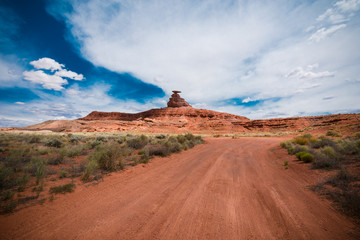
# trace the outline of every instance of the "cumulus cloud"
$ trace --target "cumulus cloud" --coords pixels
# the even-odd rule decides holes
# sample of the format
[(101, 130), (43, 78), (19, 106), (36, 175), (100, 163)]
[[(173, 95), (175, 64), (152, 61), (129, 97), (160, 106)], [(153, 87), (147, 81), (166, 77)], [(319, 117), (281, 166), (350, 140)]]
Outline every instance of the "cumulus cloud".
[(56, 72), (55, 73), (56, 76), (65, 77), (75, 80), (76, 80), (80, 81), (84, 79), (84, 76), (82, 74), (78, 74), (72, 71), (71, 71), (64, 69), (62, 69)]
[(64, 64), (61, 64), (50, 58), (45, 57), (35, 61), (29, 63), (37, 69), (51, 70), (51, 74), (45, 72), (42, 70), (33, 71), (35, 70), (28, 71), (24, 71), (23, 74), (24, 79), (34, 83), (40, 84), (46, 89), (51, 89), (59, 91), (65, 88), (62, 86), (68, 84), (68, 82), (65, 78), (80, 81), (84, 79), (83, 75), (63, 68), (65, 67)]
[(37, 70), (37, 71), (32, 70), (30, 71), (24, 71), (23, 73), (24, 79), (25, 79), (34, 83), (40, 84), (46, 89), (60, 90), (64, 89), (62, 85), (68, 84), (67, 80), (55, 75), (50, 75), (45, 73), (41, 70)]
[[(272, 1), (268, 3), (257, 1), (134, 1), (111, 0), (106, 2), (90, 0), (85, 3), (80, 1), (71, 1), (73, 12), (56, 12), (57, 19), (62, 15), (83, 57), (97, 66), (101, 66), (116, 72), (130, 72), (143, 81), (160, 86), (169, 94), (174, 89), (183, 90), (183, 95), (191, 104), (201, 103), (215, 110), (222, 110), (254, 117), (269, 116), (273, 113), (285, 115), (297, 115), (301, 112), (335, 111), (351, 105), (358, 94), (351, 90), (347, 96), (346, 89), (350, 86), (345, 82), (358, 76), (360, 53), (358, 43), (360, 39), (360, 31), (356, 20), (357, 3), (349, 4), (353, 1), (339, 1), (334, 4), (327, 2), (292, 2)], [(233, 98), (248, 100), (263, 99), (261, 106), (246, 108), (239, 106), (219, 106), (216, 102)], [(332, 100), (322, 101), (330, 95), (343, 100), (333, 104)], [(286, 99), (275, 102), (265, 100), (274, 98)], [(358, 85), (351, 85), (352, 90), (360, 90)], [(313, 106), (304, 110), (301, 104)], [(51, 11), (65, 8), (54, 7)], [(320, 96), (327, 91), (327, 96)], [(310, 67), (314, 62), (319, 64)], [(302, 110), (294, 111), (297, 107)]]
[(54, 60), (50, 58), (46, 58), (46, 57), (44, 58), (40, 58), (40, 59), (35, 61), (31, 61), (30, 64), (34, 66), (34, 67), (38, 69), (42, 69), (54, 71), (56, 70), (60, 70), (65, 66), (62, 64), (60, 64)]

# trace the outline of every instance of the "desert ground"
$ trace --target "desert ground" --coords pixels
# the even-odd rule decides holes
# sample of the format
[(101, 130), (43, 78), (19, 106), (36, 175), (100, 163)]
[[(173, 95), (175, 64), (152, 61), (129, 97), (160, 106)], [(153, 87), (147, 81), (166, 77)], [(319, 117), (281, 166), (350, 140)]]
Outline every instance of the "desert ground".
[[(262, 138), (246, 137), (237, 139), (221, 138), (207, 138), (205, 144), (197, 145), (192, 149), (163, 158), (157, 157), (147, 164), (143, 164), (118, 172), (112, 173), (97, 184), (88, 185), (80, 184), (74, 193), (57, 196), (55, 200), (22, 209), (11, 214), (0, 215), (0, 239), (7, 239), (360, 239), (360, 230), (351, 218), (340, 213), (331, 202), (310, 190), (309, 186), (319, 181), (319, 174), (281, 149), (279, 143), (287, 138), (282, 137)], [(284, 169), (283, 163), (285, 159), (289, 160), (289, 169)]]

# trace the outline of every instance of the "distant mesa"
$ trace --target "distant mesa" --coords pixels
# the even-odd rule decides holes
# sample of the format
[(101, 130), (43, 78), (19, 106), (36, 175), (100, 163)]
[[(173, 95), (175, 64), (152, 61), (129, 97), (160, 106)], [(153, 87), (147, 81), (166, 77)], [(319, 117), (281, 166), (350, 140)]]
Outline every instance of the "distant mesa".
[(173, 108), (186, 107), (190, 107), (192, 106), (183, 99), (185, 98), (181, 98), (179, 94), (182, 91), (172, 90), (173, 93), (169, 99), (169, 103), (168, 101), (167, 106)]

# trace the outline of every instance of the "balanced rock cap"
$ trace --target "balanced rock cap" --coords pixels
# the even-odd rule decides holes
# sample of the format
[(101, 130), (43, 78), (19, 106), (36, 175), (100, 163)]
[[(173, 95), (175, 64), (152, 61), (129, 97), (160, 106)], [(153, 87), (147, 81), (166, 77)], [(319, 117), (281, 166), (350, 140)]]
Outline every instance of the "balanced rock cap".
[(191, 107), (191, 105), (184, 100), (184, 99), (180, 97), (179, 93), (181, 93), (181, 91), (173, 90), (173, 93), (170, 98), (168, 103), (167, 104), (168, 107), (176, 108), (181, 107)]

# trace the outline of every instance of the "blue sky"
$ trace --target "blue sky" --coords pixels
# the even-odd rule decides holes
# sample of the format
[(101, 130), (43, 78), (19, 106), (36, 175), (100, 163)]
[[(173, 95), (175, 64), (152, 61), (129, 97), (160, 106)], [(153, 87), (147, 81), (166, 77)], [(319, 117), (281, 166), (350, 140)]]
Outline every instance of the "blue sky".
[(318, 1), (261, 1), (221, 0), (203, 1), (185, 0), (181, 1), (169, 0), (164, 1), (86, 0), (42, 1), (0, 0), (0, 126), (22, 126), (52, 119), (73, 119), (84, 116), (94, 110), (101, 111), (137, 112), (153, 108), (165, 107), (172, 90), (180, 90), (187, 101), (195, 107), (227, 112), (248, 117), (253, 119), (316, 115), (336, 113), (360, 113), (360, 0)]

